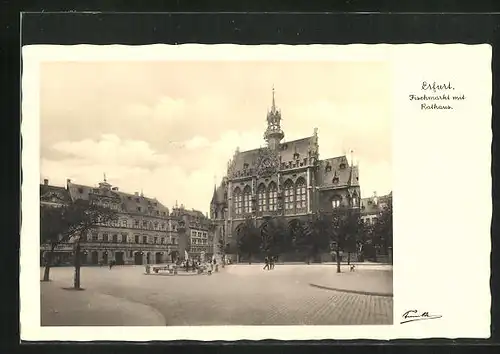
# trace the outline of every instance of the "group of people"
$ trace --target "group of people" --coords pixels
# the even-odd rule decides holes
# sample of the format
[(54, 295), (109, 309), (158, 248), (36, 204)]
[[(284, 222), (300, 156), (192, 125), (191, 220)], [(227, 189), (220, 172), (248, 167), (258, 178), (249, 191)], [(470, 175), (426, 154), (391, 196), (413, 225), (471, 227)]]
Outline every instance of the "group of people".
[(265, 260), (265, 265), (263, 269), (266, 270), (266, 269), (269, 270), (274, 269), (276, 261), (277, 261), (277, 257), (275, 256), (269, 256), (271, 257), (266, 256), (264, 262)]
[(202, 268), (208, 267), (208, 272), (211, 273), (214, 269), (216, 267), (216, 263), (217, 263), (215, 259), (205, 262), (203, 262), (199, 259), (189, 259), (182, 261), (178, 261), (177, 264), (178, 267), (184, 268), (187, 273), (190, 269), (194, 272), (201, 269)]

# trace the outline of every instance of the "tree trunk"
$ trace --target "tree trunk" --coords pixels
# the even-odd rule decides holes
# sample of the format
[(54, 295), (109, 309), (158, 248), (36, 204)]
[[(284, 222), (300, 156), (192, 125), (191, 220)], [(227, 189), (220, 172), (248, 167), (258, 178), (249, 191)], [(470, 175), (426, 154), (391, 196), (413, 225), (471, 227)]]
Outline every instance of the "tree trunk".
[(47, 257), (45, 266), (44, 271), (43, 281), (50, 281), (50, 270), (52, 263), (54, 250), (55, 250), (56, 245), (51, 245), (51, 248), (49, 252), (47, 252)]
[(81, 262), (80, 255), (80, 251), (81, 247), (79, 242), (77, 242), (77, 243), (74, 254), (74, 265), (75, 269), (74, 280), (74, 288), (76, 289), (80, 289), (80, 266), (81, 268), (80, 260)]
[(340, 255), (340, 251), (338, 247), (336, 250), (337, 269), (337, 273), (341, 273), (341, 269), (340, 262), (341, 264)]

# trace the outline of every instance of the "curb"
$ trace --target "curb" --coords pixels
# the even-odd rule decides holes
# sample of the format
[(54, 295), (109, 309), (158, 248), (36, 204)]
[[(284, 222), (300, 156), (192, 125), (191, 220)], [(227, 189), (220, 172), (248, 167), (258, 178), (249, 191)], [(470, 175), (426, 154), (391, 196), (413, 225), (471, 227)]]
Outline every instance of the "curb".
[(376, 292), (372, 292), (353, 290), (349, 290), (345, 289), (335, 288), (309, 283), (309, 287), (310, 286), (326, 290), (336, 291), (341, 292), (357, 294), (364, 295), (368, 295), (386, 297), (393, 297), (393, 294)]

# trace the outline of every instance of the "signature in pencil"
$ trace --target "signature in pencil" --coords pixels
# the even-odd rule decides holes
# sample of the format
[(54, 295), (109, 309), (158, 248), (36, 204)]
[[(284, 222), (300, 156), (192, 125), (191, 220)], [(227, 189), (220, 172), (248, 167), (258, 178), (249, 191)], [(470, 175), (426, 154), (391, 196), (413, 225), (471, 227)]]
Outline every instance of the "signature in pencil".
[(440, 315), (431, 315), (427, 312), (420, 312), (417, 310), (410, 310), (405, 312), (402, 316), (403, 320), (399, 323), (402, 324), (417, 321), (426, 320), (437, 319), (443, 317)]

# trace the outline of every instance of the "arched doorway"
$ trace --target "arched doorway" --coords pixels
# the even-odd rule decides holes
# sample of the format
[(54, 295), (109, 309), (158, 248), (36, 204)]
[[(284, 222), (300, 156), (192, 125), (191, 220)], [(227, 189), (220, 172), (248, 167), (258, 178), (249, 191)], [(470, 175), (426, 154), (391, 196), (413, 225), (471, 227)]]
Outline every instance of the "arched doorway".
[(96, 251), (92, 251), (91, 254), (91, 264), (96, 265), (100, 262), (99, 261), (98, 252)]
[(134, 255), (134, 264), (137, 265), (142, 265), (143, 263), (143, 256), (141, 252), (136, 252)]
[(116, 265), (124, 265), (124, 252), (120, 252), (122, 251), (118, 252), (115, 252), (115, 257)]
[(163, 253), (161, 252), (156, 252), (155, 257), (155, 262), (156, 264), (160, 264), (163, 263)]
[(151, 264), (151, 253), (149, 252), (148, 251), (146, 257), (147, 261), (146, 259), (146, 264)]

